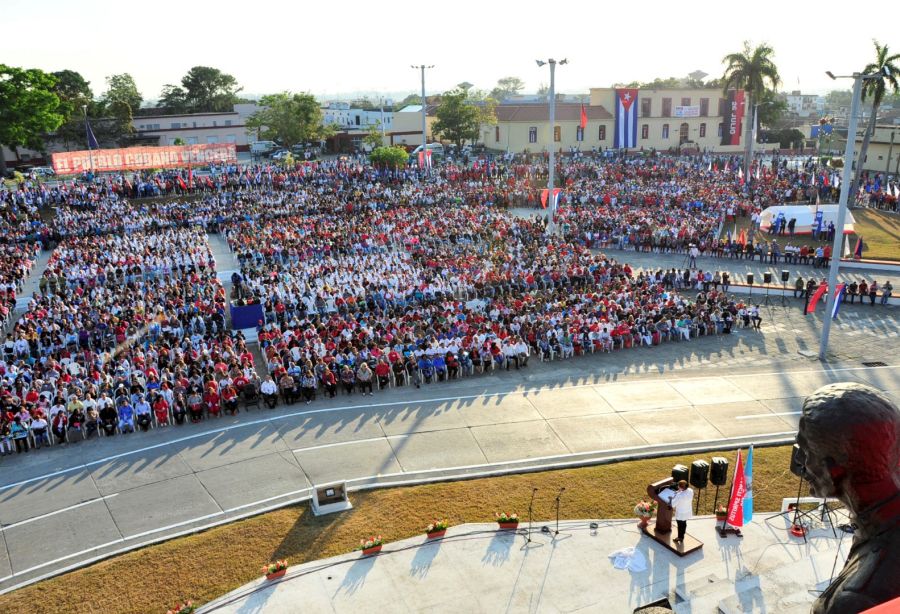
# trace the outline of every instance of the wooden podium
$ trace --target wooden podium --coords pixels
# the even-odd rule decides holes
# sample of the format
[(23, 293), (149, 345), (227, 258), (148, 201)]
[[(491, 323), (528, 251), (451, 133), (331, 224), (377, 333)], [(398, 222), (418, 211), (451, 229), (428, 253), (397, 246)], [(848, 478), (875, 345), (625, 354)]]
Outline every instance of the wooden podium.
[(673, 543), (672, 526), (673, 511), (669, 504), (671, 497), (675, 495), (675, 490), (671, 487), (674, 483), (674, 479), (670, 477), (647, 485), (647, 493), (650, 498), (658, 503), (656, 520), (651, 522), (643, 529), (644, 533), (677, 555), (682, 557), (702, 548), (704, 544), (692, 536), (686, 532), (682, 543)]

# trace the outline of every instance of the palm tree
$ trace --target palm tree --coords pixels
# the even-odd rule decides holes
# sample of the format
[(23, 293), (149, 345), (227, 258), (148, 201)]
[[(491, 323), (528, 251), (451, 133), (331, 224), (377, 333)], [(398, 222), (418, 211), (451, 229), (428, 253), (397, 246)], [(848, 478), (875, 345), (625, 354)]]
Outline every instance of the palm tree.
[(863, 80), (862, 87), (862, 101), (871, 98), (872, 102), (872, 112), (863, 139), (853, 181), (850, 187), (849, 197), (853, 203), (857, 192), (862, 167), (867, 155), (867, 151), (870, 141), (875, 129), (877, 112), (889, 87), (896, 94), (900, 88), (896, 74), (899, 70), (900, 54), (890, 55), (888, 45), (880, 45), (877, 40), (873, 40), (876, 52), (876, 61), (865, 66), (862, 74), (879, 76)]
[(743, 51), (726, 55), (722, 61), (726, 68), (722, 78), (723, 92), (733, 89), (745, 89), (747, 99), (746, 114), (750, 116), (745, 118), (746, 131), (745, 144), (745, 158), (744, 163), (745, 173), (749, 174), (752, 133), (753, 135), (752, 117), (755, 101), (765, 91), (770, 88), (774, 90), (780, 84), (780, 76), (772, 58), (774, 52), (772, 48), (765, 44), (758, 45), (755, 49), (751, 49), (749, 42), (745, 41)]

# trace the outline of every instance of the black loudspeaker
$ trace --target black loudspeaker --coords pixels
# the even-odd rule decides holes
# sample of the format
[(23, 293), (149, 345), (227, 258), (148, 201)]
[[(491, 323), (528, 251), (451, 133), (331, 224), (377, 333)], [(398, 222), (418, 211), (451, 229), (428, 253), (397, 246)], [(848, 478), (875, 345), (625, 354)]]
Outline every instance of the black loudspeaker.
[(772, 279), (773, 277), (771, 272), (767, 271), (765, 272), (764, 273), (764, 283), (766, 284), (770, 284), (772, 283)]
[(804, 468), (803, 464), (800, 460), (800, 449), (798, 444), (794, 444), (792, 450), (790, 462), (790, 470), (795, 476), (802, 477)]
[(727, 484), (728, 467), (729, 463), (727, 459), (723, 457), (712, 457), (711, 462), (710, 481), (715, 486), (723, 486)]
[(748, 285), (752, 286), (754, 282), (754, 277), (753, 273), (748, 273), (747, 276), (746, 280)]
[(789, 271), (787, 270), (782, 270), (781, 273), (781, 278), (782, 282), (786, 282), (785, 283), (789, 281)]
[(692, 462), (690, 470), (690, 482), (691, 486), (700, 489), (706, 488), (708, 483), (709, 467), (710, 469), (709, 463), (704, 460), (696, 460)]
[(683, 480), (687, 481), (689, 478), (689, 471), (687, 467), (681, 464), (676, 464), (673, 468), (671, 473), (672, 477), (675, 482), (676, 486), (679, 481)]

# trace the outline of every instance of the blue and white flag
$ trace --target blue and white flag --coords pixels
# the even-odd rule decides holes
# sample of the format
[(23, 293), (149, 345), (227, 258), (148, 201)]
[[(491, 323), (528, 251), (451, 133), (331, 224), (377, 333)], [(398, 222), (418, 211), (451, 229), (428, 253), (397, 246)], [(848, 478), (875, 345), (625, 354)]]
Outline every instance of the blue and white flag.
[(614, 148), (637, 148), (638, 107), (637, 103), (638, 89), (634, 88), (616, 88), (615, 92), (616, 104), (616, 120)]
[(822, 230), (823, 220), (823, 211), (816, 211), (815, 218), (813, 226), (815, 234), (819, 234)]
[(846, 287), (845, 283), (841, 283), (837, 285), (836, 290), (832, 312), (832, 319), (836, 319), (838, 315), (839, 310), (842, 303)]
[(85, 117), (85, 125), (87, 145), (89, 150), (99, 149), (99, 146), (94, 134), (90, 125), (87, 117)]
[(745, 486), (746, 490), (743, 499), (743, 522), (746, 524), (752, 521), (753, 511), (753, 449), (753, 445), (751, 444), (748, 451), (744, 467), (745, 481)]

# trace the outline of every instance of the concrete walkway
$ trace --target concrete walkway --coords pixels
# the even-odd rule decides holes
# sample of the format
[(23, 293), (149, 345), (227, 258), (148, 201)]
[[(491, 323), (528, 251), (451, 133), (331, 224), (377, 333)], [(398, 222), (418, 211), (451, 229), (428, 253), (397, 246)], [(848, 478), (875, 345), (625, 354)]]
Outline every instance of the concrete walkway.
[[(231, 275), (235, 272), (239, 272), (240, 268), (239, 262), (232, 252), (222, 233), (207, 233), (207, 238), (215, 260), (217, 275), (225, 290), (226, 296), (230, 298), (232, 286)], [(226, 323), (231, 327), (231, 316), (230, 310), (226, 312)]]
[[(273, 582), (261, 578), (203, 606), (199, 611), (206, 614), (306, 611), (313, 612), (410, 612), (475, 613), (604, 612), (619, 614), (666, 599), (678, 614), (760, 613), (807, 614), (817, 593), (828, 585), (837, 554), (838, 572), (850, 550), (850, 538), (838, 539), (828, 527), (812, 529), (807, 543), (788, 534), (786, 518), (766, 519), (767, 514), (758, 514), (743, 530), (744, 537), (719, 538), (709, 517), (688, 522), (689, 533), (704, 542), (703, 549), (680, 558), (638, 531), (635, 520), (598, 521), (598, 528), (591, 529), (587, 520), (561, 522), (558, 537), (539, 532), (541, 524), (554, 525), (548, 520), (535, 523), (530, 545), (525, 542), (526, 523), (518, 532), (496, 530), (495, 524), (468, 524), (451, 527), (443, 539), (428, 541), (422, 536), (384, 544), (381, 554), (365, 557), (356, 552), (289, 568), (285, 577)], [(633, 569), (615, 569), (610, 553), (633, 547)], [(842, 510), (833, 515), (835, 525), (848, 522)], [(636, 484), (635, 497), (641, 496)]]
[(52, 250), (42, 250), (23, 285), (22, 291), (17, 295), (17, 299), (13, 317), (8, 321), (4, 334), (12, 329), (15, 323), (22, 314), (26, 311), (28, 304), (34, 293), (39, 291), (39, 282), (47, 268), (48, 263), (52, 254)]

